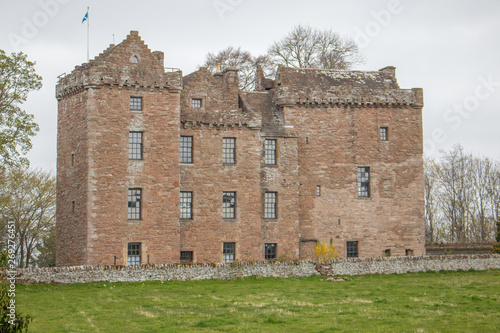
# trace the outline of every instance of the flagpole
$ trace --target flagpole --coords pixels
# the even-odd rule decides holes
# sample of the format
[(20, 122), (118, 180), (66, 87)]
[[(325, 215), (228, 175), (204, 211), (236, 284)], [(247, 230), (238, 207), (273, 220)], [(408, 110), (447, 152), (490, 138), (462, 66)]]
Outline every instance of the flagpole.
[[(89, 18), (87, 15), (87, 62), (89, 62)], [(87, 14), (88, 16), (89, 8), (89, 7), (87, 7)]]

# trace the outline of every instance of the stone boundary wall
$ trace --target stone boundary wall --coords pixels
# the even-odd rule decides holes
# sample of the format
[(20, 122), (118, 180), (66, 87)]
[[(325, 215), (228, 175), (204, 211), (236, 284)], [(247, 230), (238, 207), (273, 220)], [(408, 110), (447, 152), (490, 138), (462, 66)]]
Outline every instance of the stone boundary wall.
[[(223, 264), (184, 264), (129, 266), (83, 266), (19, 269), (17, 272), (16, 283), (39, 283), (43, 284), (54, 283), (122, 282), (136, 282), (152, 280), (170, 281), (175, 280), (179, 281), (211, 279), (225, 279), (240, 278), (252, 276), (269, 277), (307, 277), (317, 274), (325, 276), (341, 275), (385, 274), (430, 271), (451, 270), (477, 270), (500, 269), (500, 254), (492, 255), (466, 255), (444, 256), (368, 258), (342, 258), (319, 264), (311, 261), (261, 262), (254, 262)], [(0, 272), (0, 276), (5, 278), (7, 272)]]
[(253, 276), (270, 277), (307, 277), (318, 273), (313, 261), (288, 261), (286, 262), (237, 262), (229, 264), (183, 264), (161, 265), (121, 266), (81, 266), (23, 269), (18, 270), (17, 283), (81, 283), (106, 281), (111, 282), (136, 282), (154, 280), (170, 281), (175, 280), (179, 281), (213, 279), (229, 279)]
[(493, 254), (493, 246), (497, 243), (493, 242), (488, 243), (446, 243), (442, 244), (438, 243), (430, 244), (426, 244), (426, 255), (430, 256), (437, 255), (462, 255), (466, 254), (470, 255), (479, 254)]
[(486, 255), (481, 255), (430, 256), (416, 257), (397, 257), (375, 258), (360, 258), (340, 259), (334, 260), (318, 266), (319, 273), (324, 276), (343, 275), (385, 274), (414, 272), (437, 271), (445, 270), (447, 271), (468, 270), (472, 269), (477, 270), (500, 269), (500, 255), (496, 254), (492, 255)]

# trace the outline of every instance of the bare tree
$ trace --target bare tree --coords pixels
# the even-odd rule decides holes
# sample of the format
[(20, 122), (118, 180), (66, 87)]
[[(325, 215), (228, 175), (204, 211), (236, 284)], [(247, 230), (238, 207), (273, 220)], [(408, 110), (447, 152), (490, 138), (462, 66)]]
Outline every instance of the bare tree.
[(281, 65), (286, 67), (303, 68), (338, 69), (342, 70), (351, 68), (354, 65), (359, 64), (364, 62), (364, 58), (360, 53), (358, 45), (352, 39), (342, 36), (331, 30), (322, 30), (314, 29), (309, 26), (298, 25), (291, 30), (285, 37), (270, 46), (267, 54), (270, 64), (277, 66)]
[(16, 256), (19, 267), (28, 267), (34, 257), (34, 252), (36, 248), (48, 234), (54, 226), (55, 220), (55, 198), (56, 190), (54, 177), (49, 173), (39, 170), (31, 171), (25, 168), (7, 170), (5, 177), (0, 180), (0, 192), (4, 199), (1, 203), (0, 212), (0, 226), (4, 227), (9, 224), (15, 225), (15, 244)]
[(426, 230), (426, 240), (428, 243), (432, 243), (436, 242), (436, 229), (437, 217), (439, 212), (438, 199), (437, 190), (438, 192), (438, 176), (439, 172), (438, 167), (436, 163), (433, 159), (427, 158), (424, 161), (424, 190), (425, 208)]
[(253, 57), (250, 52), (241, 50), (241, 47), (235, 48), (231, 46), (215, 54), (211, 52), (207, 54), (203, 67), (207, 67), (211, 72), (215, 72), (217, 68), (217, 64), (220, 64), (222, 69), (233, 67), (237, 68), (239, 71), (239, 88), (242, 90), (249, 90), (253, 89), (256, 69), (256, 65), (265, 63), (267, 60), (265, 56)]

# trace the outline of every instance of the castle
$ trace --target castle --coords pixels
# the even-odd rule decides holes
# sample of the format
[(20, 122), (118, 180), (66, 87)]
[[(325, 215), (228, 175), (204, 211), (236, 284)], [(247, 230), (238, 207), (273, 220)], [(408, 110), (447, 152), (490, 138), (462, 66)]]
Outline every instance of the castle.
[(332, 241), (341, 257), (365, 257), (424, 255), (424, 225), (422, 117), (423, 89), (400, 89), (392, 66), (376, 71), (343, 71), (278, 67), (275, 79), (265, 78), (261, 68), (257, 70), (254, 92), (238, 90), (238, 69), (228, 68), (213, 74), (205, 68), (183, 77), (180, 70), (164, 68), (164, 53), (150, 51), (135, 30), (121, 43), (111, 46), (93, 60), (75, 68), (71, 73), (60, 78), (56, 88), (58, 104), (56, 265), (124, 265), (187, 262), (210, 262), (253, 261), (278, 258), (314, 259), (313, 247), (317, 241)]

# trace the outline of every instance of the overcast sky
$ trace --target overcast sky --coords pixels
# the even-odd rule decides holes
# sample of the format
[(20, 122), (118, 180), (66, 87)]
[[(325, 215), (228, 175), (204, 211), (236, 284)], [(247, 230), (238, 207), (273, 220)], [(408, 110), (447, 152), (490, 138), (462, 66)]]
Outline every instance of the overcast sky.
[(426, 155), (436, 155), (441, 148), (446, 150), (459, 143), (468, 150), (500, 161), (500, 0), (451, 1), (419, 0), (372, 0), (358, 1), (310, 0), (306, 1), (286, 0), (193, 0), (171, 1), (38, 0), (1, 0), (0, 25), (0, 48), (10, 54), (13, 50), (28, 53), (29, 59), (37, 62), (36, 70), (43, 78), (43, 88), (39, 91), (31, 93), (23, 107), (35, 116), (41, 132), (33, 139), (33, 149), (28, 155), (32, 166), (56, 172), (57, 102), (55, 98), (55, 87), (58, 75), (71, 72), (74, 66), (86, 62), (87, 50), (87, 27), (81, 20), (90, 6), (90, 58), (94, 57), (111, 44), (121, 42), (131, 30), (136, 30), (152, 51), (158, 50), (165, 52), (165, 67), (179, 67), (185, 75), (195, 71), (209, 51), (215, 52), (229, 46), (240, 46), (255, 55), (263, 54), (271, 43), (281, 38), (296, 25), (305, 24), (322, 29), (331, 29), (357, 40), (367, 61), (354, 69), (377, 70), (389, 65), (397, 67), (396, 73), (400, 88), (424, 88), (424, 138)]

